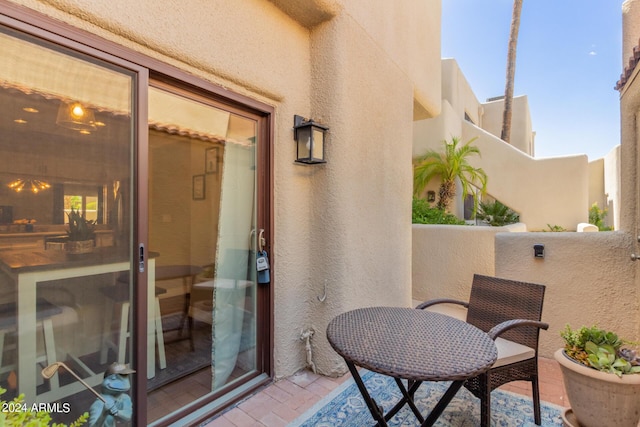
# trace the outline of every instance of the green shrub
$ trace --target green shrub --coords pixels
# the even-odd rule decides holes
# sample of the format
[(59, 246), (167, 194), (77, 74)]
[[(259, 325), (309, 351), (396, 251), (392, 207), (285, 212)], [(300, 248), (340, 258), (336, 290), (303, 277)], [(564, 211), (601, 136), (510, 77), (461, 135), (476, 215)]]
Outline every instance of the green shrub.
[(476, 217), (492, 226), (502, 226), (519, 222), (519, 215), (509, 207), (497, 200), (493, 202), (480, 202), (478, 211)]
[(613, 227), (605, 226), (604, 221), (608, 213), (608, 208), (600, 209), (596, 201), (589, 210), (589, 223), (597, 226), (600, 231), (611, 231)]
[[(9, 410), (3, 410), (0, 414), (0, 426), (5, 427), (67, 427), (66, 424), (52, 422), (50, 413), (37, 409), (38, 405), (29, 407), (24, 401), (24, 395), (20, 394), (11, 401), (7, 401), (0, 399), (3, 408), (7, 407)], [(89, 413), (86, 412), (68, 426), (71, 427), (78, 427), (86, 423), (89, 418)], [(0, 386), (0, 396), (7, 391)]]
[(465, 225), (465, 221), (459, 219), (454, 215), (448, 213), (443, 210), (433, 207), (425, 200), (414, 197), (412, 205), (412, 223), (417, 224), (442, 224)]

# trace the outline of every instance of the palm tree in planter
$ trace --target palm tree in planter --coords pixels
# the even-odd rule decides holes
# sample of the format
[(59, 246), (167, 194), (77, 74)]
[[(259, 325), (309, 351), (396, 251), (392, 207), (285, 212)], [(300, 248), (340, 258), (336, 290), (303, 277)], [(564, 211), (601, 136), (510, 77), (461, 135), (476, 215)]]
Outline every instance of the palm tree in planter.
[[(459, 138), (453, 137), (450, 142), (443, 141), (444, 151), (429, 150), (426, 154), (414, 159), (414, 194), (418, 195), (422, 193), (425, 187), (433, 178), (440, 177), (442, 181), (439, 188), (437, 206), (440, 210), (447, 210), (456, 193), (456, 179), (460, 181), (463, 193), (463, 198), (470, 194), (473, 186), (479, 187), (482, 194), (486, 194), (487, 176), (483, 169), (474, 167), (468, 162), (471, 156), (480, 155), (479, 149), (471, 144), (477, 138), (473, 138), (462, 145)], [(474, 197), (474, 214), (478, 203)]]
[(563, 420), (567, 426), (596, 427), (606, 426), (627, 427), (636, 427), (640, 425), (640, 358), (632, 347), (639, 345), (621, 339), (613, 332), (604, 330), (594, 326), (590, 328), (584, 327), (574, 331), (568, 324), (561, 334), (566, 346), (556, 351), (554, 357), (560, 365), (568, 398), (571, 405), (563, 414)]

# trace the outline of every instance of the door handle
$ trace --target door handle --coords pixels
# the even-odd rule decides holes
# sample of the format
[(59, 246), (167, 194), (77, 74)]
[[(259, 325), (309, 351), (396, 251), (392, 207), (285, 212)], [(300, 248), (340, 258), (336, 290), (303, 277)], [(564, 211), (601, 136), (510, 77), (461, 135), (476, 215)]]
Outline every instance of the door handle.
[(264, 248), (265, 245), (266, 247), (266, 241), (264, 237), (264, 229), (260, 229), (258, 237), (258, 242), (259, 252), (263, 252)]

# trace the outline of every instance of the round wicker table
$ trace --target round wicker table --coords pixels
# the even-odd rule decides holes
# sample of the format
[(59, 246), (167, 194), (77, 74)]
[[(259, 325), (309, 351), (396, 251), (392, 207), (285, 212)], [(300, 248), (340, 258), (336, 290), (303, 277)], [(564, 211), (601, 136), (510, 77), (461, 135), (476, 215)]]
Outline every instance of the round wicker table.
[[(371, 307), (358, 309), (341, 314), (334, 318), (327, 327), (327, 337), (334, 350), (343, 357), (373, 417), (383, 427), (407, 403), (423, 426), (432, 426), (466, 379), (474, 377), (488, 370), (497, 358), (496, 346), (488, 334), (469, 324), (451, 317), (427, 311), (401, 307)], [(355, 366), (393, 377), (404, 397), (386, 415), (370, 396)], [(413, 401), (413, 395), (422, 381), (452, 381), (451, 385), (425, 421)], [(409, 380), (407, 389), (400, 379)]]

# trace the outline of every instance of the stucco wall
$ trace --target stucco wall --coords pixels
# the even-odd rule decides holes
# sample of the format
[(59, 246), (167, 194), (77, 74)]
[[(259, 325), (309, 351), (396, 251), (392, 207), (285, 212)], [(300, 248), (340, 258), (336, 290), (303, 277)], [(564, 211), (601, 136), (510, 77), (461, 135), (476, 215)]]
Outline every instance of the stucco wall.
[[(470, 157), (470, 163), (485, 170), (488, 176), (488, 193), (519, 213), (529, 230), (544, 230), (551, 226), (560, 226), (568, 230), (576, 230), (577, 224), (588, 220), (589, 194), (589, 172), (586, 155), (582, 155), (539, 159), (526, 155), (533, 152), (533, 135), (527, 97), (522, 96), (514, 98), (514, 114), (512, 126), (512, 144), (506, 144), (499, 137), (501, 130), (503, 99), (480, 104), (457, 63), (454, 59), (442, 59), (443, 102), (440, 117), (424, 120), (419, 120), (414, 123), (413, 157), (421, 155), (430, 149), (442, 150), (442, 141), (457, 137), (465, 142), (477, 136), (474, 144), (480, 149), (481, 157)], [(464, 217), (460, 190), (448, 210), (460, 218)], [(435, 179), (425, 190), (437, 190), (439, 183)], [(465, 120), (465, 112), (474, 120), (476, 125)]]
[(608, 209), (604, 220), (604, 224), (615, 229), (620, 229), (620, 144), (611, 150), (605, 157), (589, 162), (589, 208), (596, 202), (601, 210)]
[(412, 299), (424, 301), (436, 298), (452, 298), (467, 301), (469, 297), (473, 274), (494, 275), (495, 256), (494, 245), (495, 235), (500, 232), (519, 232), (526, 231), (524, 224), (515, 224), (503, 227), (438, 225), (413, 224), (412, 229)]
[[(495, 260), (495, 276), (538, 283), (546, 285), (543, 320), (550, 324), (549, 330), (541, 333), (540, 344), (540, 355), (552, 358), (552, 353), (563, 345), (559, 333), (568, 323), (575, 327), (596, 325), (617, 331), (619, 335), (631, 340), (639, 340), (639, 322), (638, 289), (634, 282), (636, 265), (629, 256), (633, 248), (633, 237), (626, 232), (577, 233), (500, 233), (496, 235)], [(545, 244), (545, 259), (533, 258), (533, 244)]]
[(608, 213), (605, 219), (605, 225), (614, 227), (616, 230), (620, 229), (621, 187), (621, 164), (620, 160), (621, 146), (617, 144), (604, 158), (604, 195), (605, 203), (602, 207), (607, 207)]
[(471, 87), (460, 69), (456, 60), (452, 58), (447, 58), (442, 60), (442, 99), (448, 101), (458, 118), (464, 119), (466, 112), (475, 125), (480, 125), (483, 119), (481, 105)]
[[(620, 229), (629, 233), (632, 237), (632, 244), (627, 254), (640, 255), (640, 241), (639, 237), (640, 212), (638, 205), (640, 182), (638, 172), (638, 153), (640, 141), (637, 125), (640, 118), (640, 81), (638, 77), (640, 67), (636, 66), (624, 87), (620, 90), (621, 142), (619, 154), (620, 176)], [(634, 0), (628, 1), (623, 4), (623, 61), (622, 68), (628, 65), (627, 61), (633, 54), (632, 49), (638, 44), (632, 40), (637, 40), (640, 33), (640, 18), (638, 14), (631, 12), (637, 11), (640, 2)], [(626, 280), (633, 280), (637, 293), (640, 288), (640, 278), (638, 274), (639, 263), (635, 262), (630, 276), (626, 276)], [(640, 339), (640, 326), (635, 329), (635, 340)], [(628, 313), (636, 319), (640, 315), (636, 307), (636, 312)], [(640, 295), (636, 298), (640, 302)]]
[[(344, 310), (365, 305), (406, 305), (410, 303), (411, 235), (411, 182), (412, 118), (437, 116), (440, 105), (440, 0), (411, 0), (397, 4), (380, 0), (313, 0), (308, 3), (309, 12), (295, 0), (249, 0), (238, 2), (176, 1), (16, 0), (16, 2), (155, 58), (241, 94), (275, 106), (274, 140), (274, 222), (272, 263), (275, 321), (275, 375), (282, 378), (306, 366), (304, 344), (299, 338), (302, 328), (314, 328), (313, 349), (318, 371), (332, 375), (346, 371), (341, 359), (330, 348), (323, 333), (329, 320)], [(327, 148), (327, 165), (316, 167), (294, 165), (295, 148), (292, 133), (293, 114), (310, 117), (330, 127)], [(317, 300), (327, 283), (327, 299), (323, 304)]]
[[(618, 331), (621, 336), (634, 341), (640, 339), (640, 303), (635, 278), (636, 265), (629, 256), (634, 247), (632, 235), (622, 232), (576, 233), (527, 232), (520, 224), (502, 228), (431, 225), (419, 225), (413, 224), (413, 298), (420, 301), (443, 297), (468, 300), (474, 273), (539, 283), (546, 286), (543, 321), (550, 323), (550, 329), (541, 334), (540, 351), (542, 356), (551, 358), (555, 350), (563, 345), (559, 333), (568, 322), (574, 327), (597, 325)], [(543, 244), (545, 248), (545, 259), (534, 258), (533, 244)]]
[(483, 155), (471, 161), (474, 166), (483, 168), (488, 175), (488, 193), (519, 213), (521, 221), (527, 224), (528, 230), (537, 231), (548, 229), (548, 225), (557, 225), (569, 230), (576, 230), (577, 224), (588, 220), (588, 165), (586, 155), (582, 155), (536, 159), (529, 156), (469, 123), (463, 123), (463, 140), (467, 141), (473, 137), (479, 137), (474, 143)]
[[(526, 154), (533, 156), (534, 152), (532, 123), (529, 109), (528, 98), (525, 94), (513, 98), (512, 109), (512, 117), (510, 141), (511, 145)], [(502, 125), (504, 109), (504, 99), (500, 99), (481, 104), (484, 114), (480, 127), (495, 136), (500, 138), (502, 131)]]
[(590, 208), (596, 202), (601, 209), (606, 207), (606, 202), (604, 186), (604, 158), (601, 158), (588, 162), (589, 180), (589, 196), (588, 203)]

